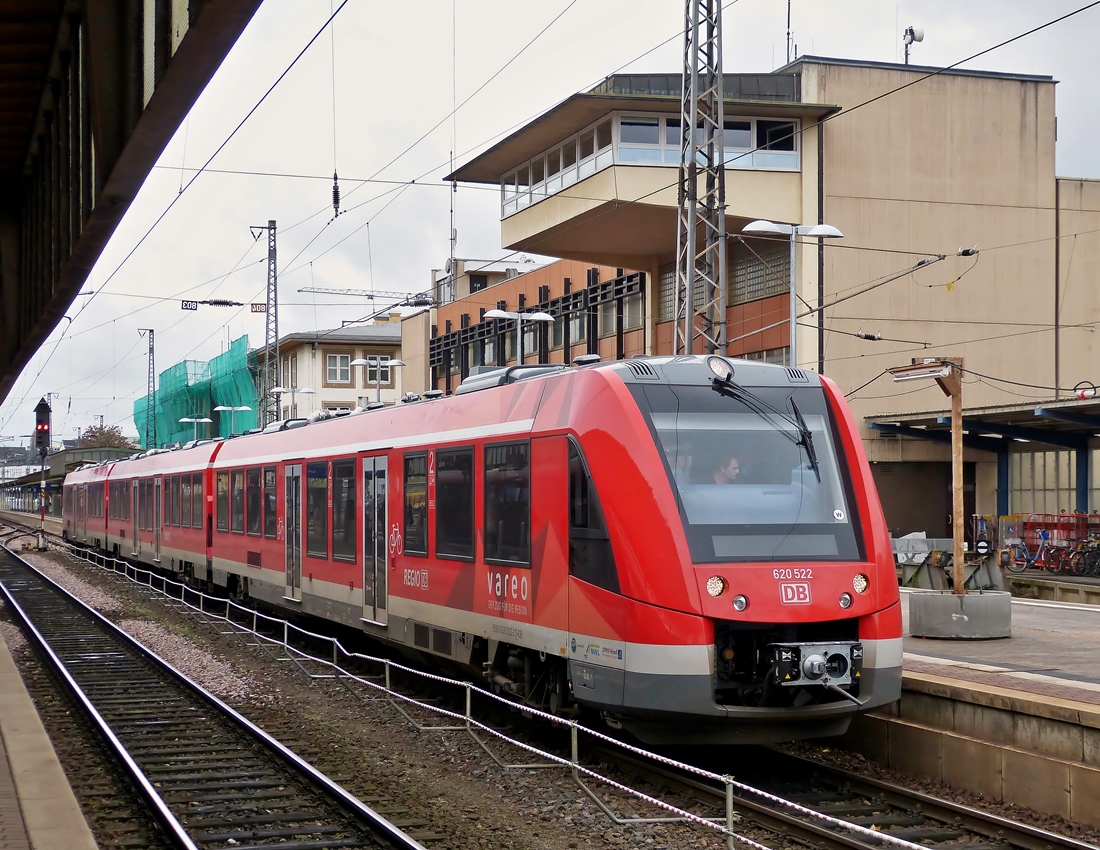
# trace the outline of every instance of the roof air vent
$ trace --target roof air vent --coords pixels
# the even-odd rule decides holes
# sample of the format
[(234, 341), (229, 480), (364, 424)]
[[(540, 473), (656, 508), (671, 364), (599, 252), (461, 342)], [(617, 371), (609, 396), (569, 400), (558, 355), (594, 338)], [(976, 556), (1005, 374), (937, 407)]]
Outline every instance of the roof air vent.
[(626, 362), (627, 368), (633, 373), (634, 377), (640, 380), (658, 380), (658, 376), (651, 366), (644, 362), (635, 360), (630, 360)]
[(809, 383), (809, 376), (803, 371), (799, 369), (790, 367), (786, 367), (786, 371), (789, 379), (792, 382), (805, 383)]

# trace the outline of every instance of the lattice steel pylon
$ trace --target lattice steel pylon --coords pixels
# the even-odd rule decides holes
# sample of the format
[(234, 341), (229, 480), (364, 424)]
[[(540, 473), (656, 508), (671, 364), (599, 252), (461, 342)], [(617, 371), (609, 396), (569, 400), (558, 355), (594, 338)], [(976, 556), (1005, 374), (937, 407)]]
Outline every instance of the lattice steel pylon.
[(278, 396), (273, 390), (279, 386), (279, 366), (280, 360), (278, 322), (277, 281), (276, 220), (269, 220), (266, 226), (254, 226), (249, 229), (256, 240), (266, 230), (268, 241), (267, 297), (266, 305), (265, 342), (260, 395), (260, 409), (259, 423), (261, 428), (280, 418), (279, 413)]
[(156, 415), (156, 378), (154, 352), (154, 329), (139, 329), (139, 333), (148, 333), (148, 361), (146, 422), (145, 427), (145, 449), (157, 448)]
[(723, 147), (723, 87), (721, 45), (721, 0), (685, 0), (684, 64), (681, 115), (681, 153), (679, 169), (676, 284), (675, 289), (673, 354), (694, 352), (696, 338), (702, 338), (706, 353), (725, 352), (727, 274), (725, 232), (725, 177)]

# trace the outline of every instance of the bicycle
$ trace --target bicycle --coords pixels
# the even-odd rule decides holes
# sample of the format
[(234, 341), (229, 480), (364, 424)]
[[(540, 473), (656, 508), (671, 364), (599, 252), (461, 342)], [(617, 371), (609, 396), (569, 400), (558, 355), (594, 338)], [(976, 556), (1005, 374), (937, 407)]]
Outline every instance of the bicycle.
[(1045, 529), (1040, 529), (1038, 533), (1040, 543), (1036, 552), (1032, 554), (1024, 539), (1010, 548), (1011, 555), (1007, 568), (1010, 572), (1021, 573), (1030, 568), (1042, 568), (1057, 571), (1062, 568), (1064, 554), (1061, 549), (1050, 544), (1050, 531)]

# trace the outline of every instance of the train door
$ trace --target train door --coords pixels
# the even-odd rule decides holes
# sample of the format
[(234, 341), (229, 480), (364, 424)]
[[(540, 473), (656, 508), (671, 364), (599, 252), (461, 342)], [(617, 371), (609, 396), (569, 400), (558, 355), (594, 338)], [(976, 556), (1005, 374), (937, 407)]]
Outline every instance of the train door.
[(364, 535), (364, 574), (363, 578), (364, 596), (363, 619), (383, 625), (387, 624), (387, 609), (388, 593), (387, 578), (389, 547), (387, 496), (387, 459), (384, 455), (363, 458), (364, 480), (364, 519), (363, 523)]
[(302, 517), (301, 488), (302, 464), (288, 464), (285, 473), (285, 505), (286, 597), (290, 599), (301, 600)]
[(158, 477), (154, 479), (153, 506), (154, 534), (154, 547), (153, 560), (159, 563), (161, 554), (162, 492), (162, 479)]
[(78, 539), (82, 542), (86, 542), (87, 538), (87, 519), (86, 486), (80, 485), (76, 488), (76, 500), (75, 527), (78, 533)]
[(131, 484), (131, 514), (132, 556), (138, 556), (140, 549), (140, 542), (138, 533), (139, 527), (139, 488), (138, 481), (134, 480)]

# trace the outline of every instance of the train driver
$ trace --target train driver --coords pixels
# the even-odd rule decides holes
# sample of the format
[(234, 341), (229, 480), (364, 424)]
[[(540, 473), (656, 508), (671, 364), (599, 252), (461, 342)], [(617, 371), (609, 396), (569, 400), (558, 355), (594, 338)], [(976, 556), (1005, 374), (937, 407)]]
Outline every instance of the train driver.
[(739, 459), (731, 453), (727, 452), (720, 455), (718, 464), (713, 473), (713, 482), (716, 484), (731, 484), (736, 483), (740, 476), (741, 472)]

